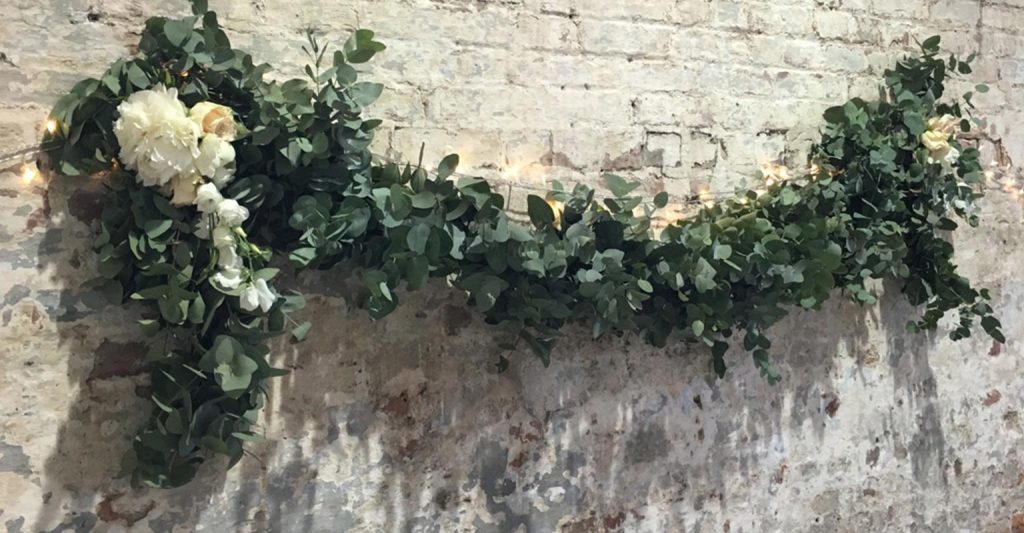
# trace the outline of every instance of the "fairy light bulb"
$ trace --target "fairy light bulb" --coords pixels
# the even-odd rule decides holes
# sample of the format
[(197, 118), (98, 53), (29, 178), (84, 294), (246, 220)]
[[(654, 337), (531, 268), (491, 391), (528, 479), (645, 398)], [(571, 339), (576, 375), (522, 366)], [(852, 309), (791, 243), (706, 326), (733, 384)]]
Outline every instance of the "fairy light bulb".
[(546, 201), (549, 206), (552, 210), (555, 218), (555, 225), (560, 226), (562, 222), (562, 218), (564, 207), (564, 203), (560, 201), (556, 200), (552, 198), (548, 198)]
[(699, 200), (705, 207), (710, 208), (714, 207), (715, 203), (712, 195), (708, 186), (702, 186), (698, 191), (697, 195)]
[(761, 171), (766, 184), (766, 185), (770, 187), (778, 183), (789, 179), (789, 169), (784, 165), (771, 161), (766, 161), (761, 164)]
[(53, 119), (48, 119), (45, 126), (48, 133), (52, 135), (56, 133), (57, 129), (57, 122)]
[(27, 164), (22, 167), (21, 178), (24, 185), (31, 185), (36, 179), (39, 175), (38, 169), (33, 164)]
[(502, 171), (501, 176), (503, 180), (510, 182), (519, 182), (520, 178), (523, 168), (522, 164), (517, 163), (515, 164), (511, 164), (505, 167)]

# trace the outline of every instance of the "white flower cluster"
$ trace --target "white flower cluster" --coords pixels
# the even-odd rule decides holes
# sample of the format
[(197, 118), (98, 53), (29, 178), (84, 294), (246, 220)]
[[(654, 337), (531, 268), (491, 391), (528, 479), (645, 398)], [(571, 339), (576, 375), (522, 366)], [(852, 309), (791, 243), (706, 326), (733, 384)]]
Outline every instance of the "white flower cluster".
[(949, 141), (955, 132), (955, 128), (959, 121), (956, 117), (948, 114), (939, 117), (933, 117), (927, 122), (928, 129), (921, 136), (921, 142), (929, 151), (929, 163), (950, 166), (956, 163), (960, 154), (958, 150), (950, 145)]
[(177, 206), (192, 205), (196, 199), (197, 189), (206, 177), (220, 189), (233, 178), (235, 154), (232, 144), (237, 134), (237, 126), (230, 108), (209, 102), (202, 102), (189, 109), (178, 98), (177, 89), (168, 89), (161, 85), (153, 89), (136, 92), (118, 106), (120, 116), (114, 125), (114, 133), (121, 147), (120, 158), (127, 169), (136, 171), (137, 179), (143, 186), (158, 187), (165, 194), (172, 197), (171, 203)]
[(157, 187), (177, 206), (195, 205), (200, 214), (195, 233), (199, 238), (210, 239), (217, 252), (218, 271), (211, 278), (216, 285), (228, 290), (234, 290), (245, 284), (239, 296), (240, 306), (247, 311), (269, 311), (277, 298), (265, 280), (248, 281), (251, 275), (239, 253), (239, 239), (245, 237), (240, 225), (250, 216), (248, 210), (233, 199), (223, 197), (220, 191), (234, 176), (235, 151), (231, 143), (236, 139), (238, 128), (231, 108), (210, 102), (201, 102), (189, 109), (178, 98), (177, 90), (159, 86), (154, 89), (136, 92), (117, 107), (121, 117), (114, 123), (114, 132), (121, 146), (120, 159), (127, 169), (136, 171), (136, 180), (144, 186)]

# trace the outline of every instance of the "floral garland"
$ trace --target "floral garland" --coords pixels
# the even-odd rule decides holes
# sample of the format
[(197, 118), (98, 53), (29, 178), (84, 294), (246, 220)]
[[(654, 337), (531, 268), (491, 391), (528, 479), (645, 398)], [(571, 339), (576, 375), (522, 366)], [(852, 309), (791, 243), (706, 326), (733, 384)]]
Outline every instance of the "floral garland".
[(593, 190), (579, 185), (569, 192), (556, 182), (549, 198), (528, 197), (529, 227), (508, 218), (503, 199), (481, 178), (451, 179), (459, 158), (445, 157), (432, 177), (421, 166), (376, 163), (368, 148), (380, 121), (363, 119), (363, 110), (381, 94), (382, 85), (358, 81), (354, 67), (385, 48), (369, 30), (359, 30), (328, 61), (326, 49), (310, 35), (308, 78), (277, 83), (263, 79), (270, 68), (231, 46), (214, 13), (196, 0), (191, 18), (147, 20), (136, 59), (115, 62), (100, 78), (81, 81), (52, 111), (53, 131), (43, 139), (56, 170), (68, 176), (105, 172), (109, 192), (97, 233), (99, 286), (120, 301), (128, 298), (148, 304), (140, 325), (153, 338), (146, 358), (152, 367), (152, 415), (122, 462), (132, 480), (161, 488), (186, 484), (211, 452), (229, 456), (232, 465), (243, 456), (243, 442), (261, 439), (255, 429), (267, 379), (284, 374), (270, 365), (267, 339), (289, 331), (300, 342), (311, 328), (290, 318), (303, 298), (275, 290), (271, 256), (286, 256), (295, 267), (324, 269), (343, 261), (362, 268), (370, 315), (382, 318), (398, 306), (400, 285), (415, 291), (430, 277), (443, 277), (468, 294), (476, 309), (508, 335), (507, 349), (523, 341), (547, 364), (559, 329), (571, 322), (589, 321), (594, 335), (635, 333), (658, 347), (673, 339), (708, 345), (714, 372), (726, 375), (725, 354), (734, 335), (769, 381), (779, 380), (765, 332), (794, 306), (815, 310), (838, 288), (865, 305), (875, 302), (869, 280), (894, 277), (911, 303), (924, 306), (924, 315), (908, 327), (931, 330), (949, 310), (960, 311), (953, 339), (969, 336), (975, 320), (998, 341), (1004, 341), (985, 290), (976, 290), (955, 271), (952, 247), (941, 234), (957, 227), (952, 214), (972, 224), (981, 174), (978, 150), (964, 144), (955, 131), (970, 132), (971, 93), (959, 100), (943, 101), (945, 78), (970, 72), (970, 59), (939, 59), (938, 37), (921, 42), (921, 55), (906, 57), (885, 73), (886, 99), (871, 102), (855, 99), (826, 111), (822, 138), (812, 151), (812, 167), (795, 180), (779, 171), (765, 190), (747, 191), (652, 233), (652, 216), (669, 202), (662, 192), (649, 203), (633, 193), (639, 185), (611, 175), (604, 180), (613, 196), (597, 201)]
[(243, 274), (243, 256), (239, 254), (239, 243), (247, 257), (252, 254), (261, 255), (259, 249), (244, 240), (246, 236), (241, 226), (249, 216), (249, 210), (233, 199), (225, 199), (220, 192), (234, 177), (235, 152), (231, 143), (238, 138), (238, 128), (230, 108), (207, 101), (199, 102), (189, 109), (178, 98), (177, 89), (158, 85), (154, 89), (135, 92), (117, 107), (119, 117), (114, 124), (114, 134), (120, 146), (120, 160), (128, 171), (134, 171), (138, 185), (159, 188), (174, 207), (195, 206), (199, 215), (193, 234), (198, 238), (212, 241), (217, 261), (217, 272), (208, 278), (221, 293), (233, 295), (245, 279), (246, 283), (238, 295), (241, 310), (268, 312), (277, 298), (263, 278)]

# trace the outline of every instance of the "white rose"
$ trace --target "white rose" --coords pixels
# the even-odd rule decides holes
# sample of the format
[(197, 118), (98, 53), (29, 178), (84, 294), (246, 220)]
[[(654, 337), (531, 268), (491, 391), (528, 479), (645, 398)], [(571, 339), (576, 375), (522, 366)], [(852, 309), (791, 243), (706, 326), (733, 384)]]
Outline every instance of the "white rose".
[(224, 199), (215, 184), (209, 183), (204, 183), (197, 188), (195, 202), (200, 212), (207, 214), (215, 213), (219, 205)]
[(203, 215), (196, 223), (194, 231), (194, 235), (201, 239), (206, 240), (210, 238), (211, 226), (210, 216)]
[(927, 124), (928, 129), (946, 134), (947, 138), (955, 132), (955, 128), (959, 121), (954, 115), (946, 114), (939, 117), (930, 118)]
[(223, 270), (231, 270), (240, 269), (243, 265), (241, 257), (237, 253), (235, 246), (228, 246), (226, 247), (218, 247), (218, 266)]
[(241, 309), (248, 311), (253, 311), (258, 308), (265, 313), (271, 309), (277, 298), (275, 294), (270, 289), (265, 280), (261, 279), (257, 279), (245, 288), (239, 298)]
[(239, 226), (248, 218), (249, 214), (248, 210), (233, 199), (225, 199), (218, 205), (217, 214), (220, 220), (221, 225), (229, 227), (235, 227)]
[(237, 127), (232, 110), (225, 106), (206, 101), (194, 105), (189, 112), (190, 119), (198, 125), (204, 133), (216, 135), (230, 142), (236, 139), (237, 133)]
[(120, 158), (126, 169), (137, 171), (137, 181), (146, 186), (163, 186), (173, 178), (192, 169), (194, 160), (199, 154), (197, 143), (201, 130), (188, 116), (185, 106), (177, 97), (177, 89), (167, 89), (161, 85), (153, 89), (134, 93), (118, 106), (119, 117), (114, 124), (114, 133), (121, 147)]
[(241, 282), (241, 269), (226, 269), (214, 274), (211, 279), (221, 286), (229, 290), (237, 288)]
[(944, 159), (945, 162), (951, 165), (956, 164), (960, 156), (960, 152), (955, 148), (951, 147), (949, 152)]
[(213, 245), (217, 248), (234, 248), (236, 243), (234, 232), (230, 229), (224, 226), (219, 226), (214, 228), (212, 234)]
[(921, 143), (931, 152), (931, 156), (936, 159), (942, 159), (947, 154), (950, 147), (948, 140), (950, 136), (940, 131), (930, 130), (921, 135)]
[(956, 148), (950, 146), (943, 156), (940, 151), (929, 154), (928, 163), (933, 164), (941, 164), (945, 167), (951, 167), (957, 163), (960, 153)]
[(191, 205), (195, 202), (197, 195), (197, 184), (198, 180), (196, 175), (182, 174), (173, 178), (170, 184), (172, 197), (170, 203), (175, 206), (182, 206)]
[(231, 179), (234, 173), (235, 150), (230, 142), (215, 135), (208, 135), (203, 138), (199, 148), (199, 154), (195, 161), (196, 169), (204, 176), (209, 177), (218, 188), (225, 186)]

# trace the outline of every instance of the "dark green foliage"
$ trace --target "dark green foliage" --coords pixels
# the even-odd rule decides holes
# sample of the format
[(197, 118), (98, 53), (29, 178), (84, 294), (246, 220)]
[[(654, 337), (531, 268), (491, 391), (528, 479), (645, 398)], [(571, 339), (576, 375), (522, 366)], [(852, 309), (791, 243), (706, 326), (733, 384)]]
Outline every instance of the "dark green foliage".
[(613, 197), (600, 200), (585, 186), (551, 193), (561, 212), (539, 197), (528, 198), (529, 227), (508, 218), (504, 199), (481, 178), (453, 177), (459, 158), (445, 157), (432, 178), (420, 165), (375, 164), (368, 149), (379, 121), (363, 120), (363, 110), (381, 94), (381, 85), (359, 81), (351, 64), (365, 62), (384, 48), (369, 30), (360, 30), (332, 56), (310, 35), (308, 78), (277, 83), (263, 79), (270, 67), (231, 47), (214, 14), (196, 1), (195, 16), (179, 20), (150, 18), (140, 41), (141, 59), (117, 62), (100, 79), (81, 82), (53, 110), (61, 146), (50, 153), (63, 173), (73, 175), (109, 170), (110, 192), (97, 243), (101, 272), (111, 293), (152, 302), (153, 314), (140, 322), (150, 335), (154, 412), (124, 462), (125, 471), (151, 486), (177, 486), (189, 481), (210, 451), (240, 460), (265, 398), (264, 380), (283, 373), (268, 364), (267, 338), (289, 332), (297, 342), (309, 335), (310, 323), (294, 324), (287, 314), (302, 306), (301, 296), (288, 296), (265, 315), (242, 312), (234, 292), (219, 290), (206, 281), (216, 262), (207, 243), (192, 236), (191, 209), (175, 209), (159, 192), (136, 185), (133, 177), (111, 163), (119, 151), (111, 129), (118, 103), (133, 92), (161, 83), (176, 87), (188, 105), (207, 99), (232, 107), (249, 133), (236, 143), (238, 176), (224, 192), (253, 211), (245, 227), (259, 277), (272, 278), (277, 270), (266, 268), (271, 251), (285, 255), (299, 268), (325, 269), (344, 260), (363, 268), (370, 315), (379, 319), (397, 308), (400, 288), (416, 290), (431, 277), (449, 277), (490, 324), (501, 324), (548, 365), (559, 330), (568, 323), (588, 321), (594, 337), (635, 333), (657, 347), (677, 339), (710, 347), (710, 369), (724, 377), (726, 352), (731, 344), (742, 345), (766, 379), (779, 380), (766, 331), (795, 307), (815, 310), (838, 288), (860, 303), (875, 303), (868, 281), (885, 277), (899, 280), (908, 299), (926, 309), (914, 328), (931, 329), (948, 310), (959, 310), (960, 323), (950, 336), (967, 337), (975, 319), (997, 340), (1003, 340), (985, 291), (974, 290), (951, 261), (954, 250), (941, 232), (957, 228), (953, 216), (974, 225), (972, 208), (980, 175), (977, 149), (960, 146), (961, 160), (951, 168), (929, 162), (919, 140), (928, 118), (947, 113), (960, 117), (970, 109), (969, 95), (960, 103), (941, 100), (947, 75), (970, 72), (968, 61), (938, 59), (938, 38), (925, 41), (922, 55), (904, 59), (886, 74), (887, 98), (881, 102), (854, 100), (828, 110), (822, 139), (814, 151), (815, 175), (776, 184), (761, 194), (748, 191), (652, 235), (651, 215), (669, 201), (663, 192), (649, 205), (634, 192), (638, 186), (614, 175), (605, 178)]

